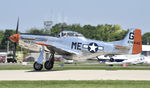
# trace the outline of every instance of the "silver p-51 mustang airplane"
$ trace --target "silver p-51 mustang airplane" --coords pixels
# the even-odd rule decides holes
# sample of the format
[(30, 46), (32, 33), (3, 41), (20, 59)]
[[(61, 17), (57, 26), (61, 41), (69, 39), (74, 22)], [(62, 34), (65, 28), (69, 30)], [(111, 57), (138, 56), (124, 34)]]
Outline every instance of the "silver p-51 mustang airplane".
[(112, 55), (127, 54), (137, 54), (141, 53), (142, 49), (141, 30), (139, 29), (131, 29), (123, 40), (111, 42), (106, 42), (89, 39), (85, 38), (82, 34), (76, 32), (70, 31), (64, 31), (60, 32), (58, 36), (53, 36), (46, 34), (40, 34), (18, 33), (18, 25), (17, 23), (16, 34), (10, 36), (10, 40), (15, 43), (16, 43), (22, 47), (25, 48), (32, 50), (39, 50), (37, 49), (36, 49), (35, 45), (40, 45), (42, 46), (42, 50), (39, 57), (33, 66), (35, 70), (42, 70), (43, 66), (43, 54), (45, 50), (45, 49), (49, 50), (51, 54), (48, 60), (44, 62), (44, 67), (48, 70), (52, 69), (54, 64), (54, 54), (58, 54), (63, 56), (64, 58), (69, 59), (77, 59), (75, 60), (81, 59), (85, 59), (94, 57), (102, 55), (109, 55), (111, 60), (113, 61), (113, 58), (111, 58)]

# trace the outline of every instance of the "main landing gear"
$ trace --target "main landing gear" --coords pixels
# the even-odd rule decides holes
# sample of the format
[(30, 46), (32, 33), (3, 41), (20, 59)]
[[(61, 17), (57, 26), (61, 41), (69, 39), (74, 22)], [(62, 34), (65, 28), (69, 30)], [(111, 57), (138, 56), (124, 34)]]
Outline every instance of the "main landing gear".
[[(44, 64), (45, 69), (47, 70), (51, 70), (53, 68), (54, 62), (54, 54), (53, 52), (50, 56), (49, 60), (47, 60)], [(36, 71), (38, 71), (42, 70), (43, 66), (44, 65), (37, 62), (35, 62), (33, 66)]]
[(45, 69), (50, 70), (53, 68), (54, 62), (54, 54), (51, 54), (49, 60), (46, 61), (44, 65)]
[[(36, 71), (38, 71), (42, 70), (43, 66), (43, 60), (44, 50), (45, 50), (44, 46), (42, 46), (42, 50), (36, 62), (35, 62), (33, 66)], [(54, 62), (54, 53), (56, 52), (51, 52), (51, 54), (49, 58), (44, 64), (45, 69), (50, 70), (53, 68)]]

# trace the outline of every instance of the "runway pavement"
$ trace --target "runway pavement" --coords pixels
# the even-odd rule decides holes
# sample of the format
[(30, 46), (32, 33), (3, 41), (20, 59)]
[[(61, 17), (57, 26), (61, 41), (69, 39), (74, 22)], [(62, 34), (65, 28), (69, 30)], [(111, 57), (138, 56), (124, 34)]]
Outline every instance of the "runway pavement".
[(55, 71), (43, 71), (39, 72), (27, 70), (0, 70), (0, 80), (150, 80), (150, 70), (71, 70)]

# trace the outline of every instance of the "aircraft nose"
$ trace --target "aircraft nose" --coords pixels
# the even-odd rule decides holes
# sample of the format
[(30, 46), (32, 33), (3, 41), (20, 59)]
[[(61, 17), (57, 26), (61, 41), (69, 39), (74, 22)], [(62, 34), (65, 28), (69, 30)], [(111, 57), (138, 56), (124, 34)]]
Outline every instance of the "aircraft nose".
[(9, 39), (13, 42), (18, 43), (19, 41), (19, 34), (15, 34), (9, 37)]

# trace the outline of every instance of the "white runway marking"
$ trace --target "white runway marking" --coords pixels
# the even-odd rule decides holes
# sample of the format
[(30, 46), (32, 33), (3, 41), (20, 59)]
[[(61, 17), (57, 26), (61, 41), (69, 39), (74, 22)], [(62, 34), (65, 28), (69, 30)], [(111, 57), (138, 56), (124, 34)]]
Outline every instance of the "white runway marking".
[(150, 80), (150, 70), (71, 70), (55, 71), (44, 71), (38, 72), (26, 70), (0, 70), (0, 80)]

